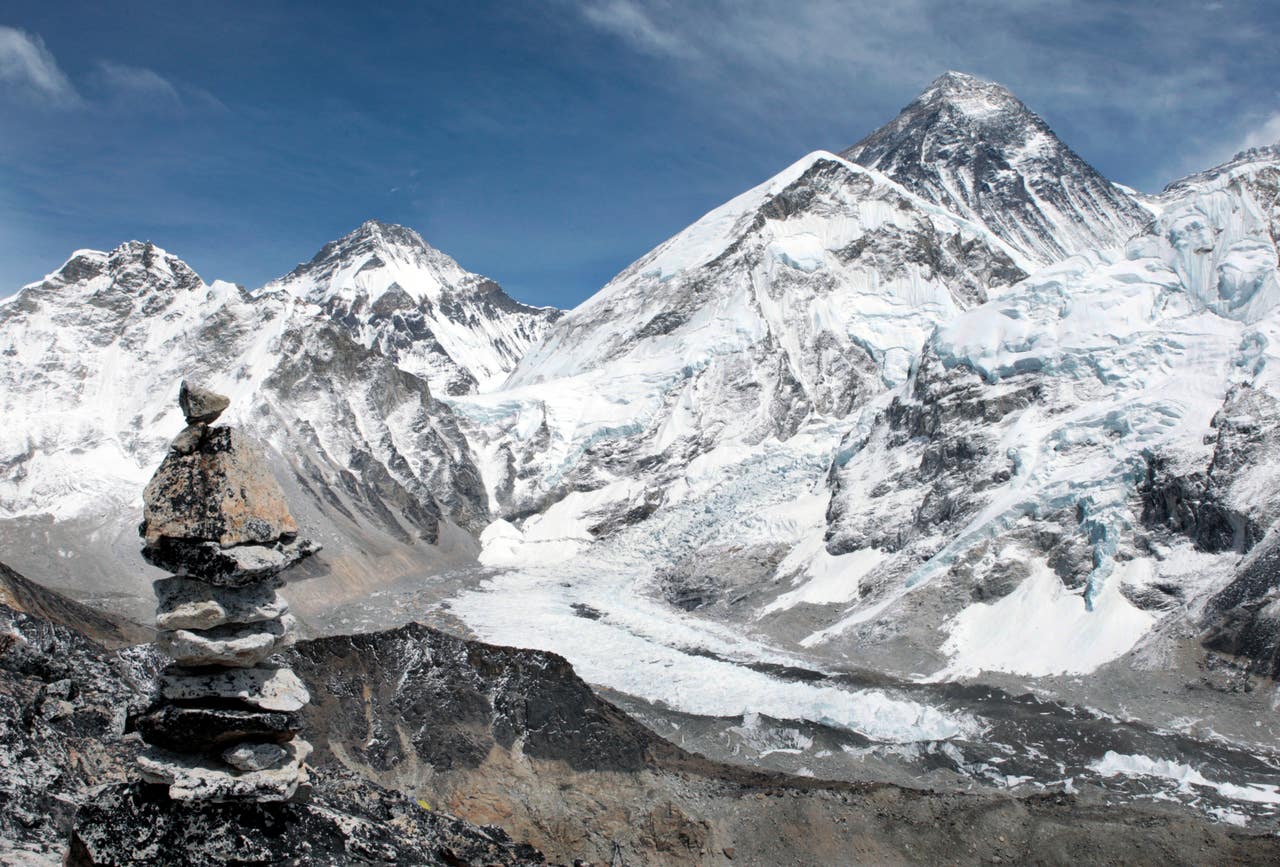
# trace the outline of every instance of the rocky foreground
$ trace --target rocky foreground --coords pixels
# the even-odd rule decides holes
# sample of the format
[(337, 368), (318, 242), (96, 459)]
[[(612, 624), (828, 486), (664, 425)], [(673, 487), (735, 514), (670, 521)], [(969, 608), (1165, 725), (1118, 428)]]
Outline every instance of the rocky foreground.
[[(158, 789), (129, 782), (141, 743), (130, 721), (147, 707), (162, 658), (149, 644), (110, 651), (75, 629), (4, 605), (0, 615), (0, 861), (16, 864), (231, 863), (515, 864), (582, 860), (608, 864), (780, 864), (982, 862), (1270, 863), (1280, 859), (1280, 840), (1219, 825), (1171, 808), (1136, 809), (1061, 793), (1030, 798), (921, 791), (896, 786), (837, 784), (741, 769), (688, 754), (655, 735), (592, 692), (563, 659), (551, 654), (490, 646), (417, 625), (384, 632), (298, 642), (288, 659), (313, 696), (301, 726), (316, 747), (311, 796), (305, 803), (160, 806)], [(98, 828), (92, 836), (71, 836), (77, 810), (83, 827)]]

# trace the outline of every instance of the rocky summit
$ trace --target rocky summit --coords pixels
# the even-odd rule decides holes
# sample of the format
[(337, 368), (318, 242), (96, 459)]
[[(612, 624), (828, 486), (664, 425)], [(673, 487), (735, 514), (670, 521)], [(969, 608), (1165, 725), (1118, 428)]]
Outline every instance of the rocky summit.
[(164, 685), (154, 706), (137, 720), (137, 729), (150, 747), (138, 760), (144, 781), (168, 786), (168, 796), (174, 800), (214, 802), (237, 799), (265, 802), (288, 801), (307, 780), (305, 763), (312, 747), (298, 736), (297, 710), (309, 700), (306, 691), (287, 667), (262, 667), (273, 654), (292, 643), (293, 620), (279, 591), (278, 573), (306, 557), (315, 548), (297, 539), (298, 529), (281, 490), (253, 443), (231, 426), (209, 427), (229, 405), (229, 398), (183, 380), (178, 400), (189, 426), (179, 436), (144, 492), (144, 556), (152, 563), (180, 573), (156, 583), (158, 646), (173, 662), (161, 675)]

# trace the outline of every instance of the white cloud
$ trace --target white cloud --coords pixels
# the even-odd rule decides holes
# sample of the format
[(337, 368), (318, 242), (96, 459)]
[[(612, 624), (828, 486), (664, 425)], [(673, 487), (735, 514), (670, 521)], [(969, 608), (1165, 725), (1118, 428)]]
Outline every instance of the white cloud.
[(839, 108), (861, 92), (899, 92), (906, 96), (949, 68), (993, 78), (1046, 108), (1077, 106), (1122, 110), (1137, 118), (1157, 118), (1230, 102), (1230, 86), (1222, 56), (1268, 55), (1271, 43), (1247, 25), (1187, 28), (1184, 23), (1202, 12), (1203, 0), (1170, 0), (1167, 15), (1149, 15), (1103, 0), (975, 0), (960, 5), (951, 0), (818, 0), (781, 4), (767, 0), (704, 0), (694, 3), (665, 0), (566, 0), (590, 26), (624, 40), (633, 50), (671, 60), (674, 70), (718, 89), (717, 98), (738, 98), (767, 112), (785, 102)]
[(151, 104), (153, 106), (182, 107), (183, 101), (174, 85), (168, 80), (151, 69), (121, 64), (110, 61), (103, 61), (98, 64), (98, 82), (115, 99)]
[(1247, 133), (1241, 145), (1240, 150), (1272, 145), (1280, 144), (1280, 110)]
[[(688, 58), (695, 56), (696, 52), (688, 41), (675, 31), (654, 21), (654, 17), (639, 3), (628, 0), (590, 0), (581, 7), (582, 14), (591, 24), (628, 42), (635, 48), (649, 54)], [(655, 11), (661, 19), (664, 10), (660, 5)]]
[(76, 90), (39, 37), (11, 27), (0, 26), (0, 86), (5, 86), (51, 105), (60, 106), (76, 104), (80, 101)]

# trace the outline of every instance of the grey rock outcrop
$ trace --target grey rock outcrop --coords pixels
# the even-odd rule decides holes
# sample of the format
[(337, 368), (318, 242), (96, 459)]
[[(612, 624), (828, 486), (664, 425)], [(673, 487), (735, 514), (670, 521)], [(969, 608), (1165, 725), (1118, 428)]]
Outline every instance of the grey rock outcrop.
[(176, 574), (156, 582), (158, 646), (173, 662), (161, 673), (157, 703), (137, 720), (137, 729), (149, 747), (137, 761), (145, 782), (166, 785), (171, 799), (219, 801), (246, 799), (262, 802), (288, 801), (308, 779), (305, 763), (312, 747), (298, 736), (298, 712), (310, 699), (305, 688), (289, 668), (265, 665), (271, 656), (292, 644), (294, 620), (278, 590), (283, 583), (277, 574), (315, 552), (315, 546), (297, 538), (298, 529), (280, 488), (254, 444), (240, 432), (227, 426), (209, 427), (230, 404), (226, 397), (184, 381), (178, 399), (189, 426), (177, 439), (144, 492), (144, 558)]

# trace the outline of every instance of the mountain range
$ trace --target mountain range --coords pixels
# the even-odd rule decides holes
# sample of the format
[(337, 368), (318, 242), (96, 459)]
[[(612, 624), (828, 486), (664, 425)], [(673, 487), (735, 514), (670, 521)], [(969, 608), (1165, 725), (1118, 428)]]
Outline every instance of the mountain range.
[(1280, 675), (1280, 531), (1277, 359), (1280, 324), (1280, 148), (1259, 148), (1146, 196), (1103, 178), (1003, 86), (947, 72), (884, 126), (842, 152), (815, 151), (706, 215), (632, 264), (572, 312), (525, 306), (402, 227), (370, 221), (255, 292), (202, 277), (149, 242), (75, 253), (63, 267), (0, 304), (0, 411), (9, 421), (0, 432), (0, 541), (12, 566), (80, 599), (141, 618), (150, 593), (135, 551), (141, 487), (181, 424), (173, 405), (179, 379), (193, 376), (233, 398), (229, 418), (259, 436), (307, 534), (323, 544), (294, 606), (316, 633), (338, 622), (385, 626), (434, 610), (488, 640), (562, 653), (590, 682), (671, 712), (720, 719), (760, 716), (832, 727), (886, 744), (944, 741), (973, 731), (964, 713), (901, 696), (799, 683), (778, 671), (868, 672), (903, 683), (972, 680), (1023, 687), (1180, 732), (1197, 726), (1254, 747), (1280, 736), (1260, 681)]

